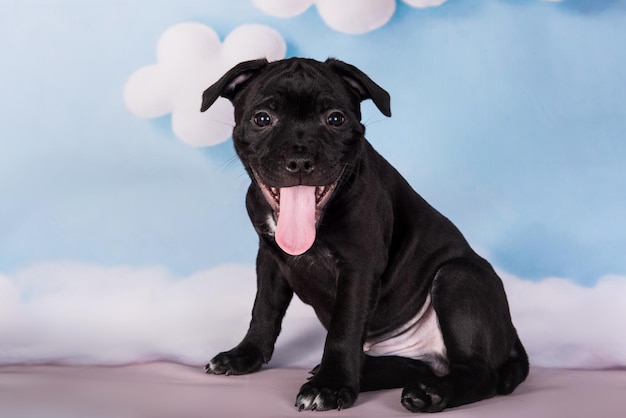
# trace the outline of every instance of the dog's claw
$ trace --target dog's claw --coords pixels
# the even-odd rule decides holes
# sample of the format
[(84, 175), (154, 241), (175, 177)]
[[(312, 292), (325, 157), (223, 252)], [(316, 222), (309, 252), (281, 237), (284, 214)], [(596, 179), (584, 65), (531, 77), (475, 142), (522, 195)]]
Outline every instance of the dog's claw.
[(300, 406), (298, 408), (298, 412), (301, 412), (304, 408), (304, 404), (300, 404)]
[(213, 366), (212, 368), (211, 363), (205, 365), (204, 370), (206, 374), (212, 374), (213, 372)]
[(310, 374), (314, 376), (318, 373), (320, 367), (319, 363), (318, 365), (313, 368), (313, 369), (308, 372)]
[(337, 402), (337, 410), (340, 411), (342, 410), (343, 405), (343, 401), (340, 399), (338, 399)]

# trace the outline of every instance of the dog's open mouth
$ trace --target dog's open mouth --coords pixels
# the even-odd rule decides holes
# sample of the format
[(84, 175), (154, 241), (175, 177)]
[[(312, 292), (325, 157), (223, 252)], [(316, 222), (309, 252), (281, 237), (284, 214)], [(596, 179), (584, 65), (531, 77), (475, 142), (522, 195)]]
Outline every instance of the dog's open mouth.
[(274, 211), (277, 223), (275, 234), (275, 239), (280, 248), (287, 253), (293, 255), (300, 255), (307, 251), (313, 244), (316, 234), (316, 226), (322, 211), (337, 185), (338, 179), (330, 184), (322, 186), (315, 186), (301, 185), (279, 188), (270, 186), (263, 182), (259, 175), (253, 171), (256, 180), (262, 191), (265, 198)]
[(319, 218), (319, 213), (330, 196), (335, 187), (337, 182), (324, 186), (295, 186), (281, 189), (269, 186), (259, 181), (259, 183), (262, 187), (264, 195), (276, 213), (280, 214), (280, 202), (281, 190), (303, 187), (315, 187), (315, 196), (316, 222)]

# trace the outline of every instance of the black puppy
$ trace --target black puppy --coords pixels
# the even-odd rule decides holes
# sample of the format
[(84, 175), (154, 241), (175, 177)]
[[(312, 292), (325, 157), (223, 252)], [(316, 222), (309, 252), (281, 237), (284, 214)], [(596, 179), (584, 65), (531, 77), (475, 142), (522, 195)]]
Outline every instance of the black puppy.
[(238, 346), (213, 358), (206, 367), (207, 373), (234, 375), (254, 372), (270, 360), (282, 321), (294, 292), (313, 309), (328, 332), (320, 365), (313, 370), (313, 377), (302, 386), (296, 400), (297, 409), (324, 410), (351, 407), (360, 391), (403, 387), (401, 402), (408, 410), (432, 412), (511, 392), (528, 375), (528, 358), (512, 323), (502, 282), (489, 263), (475, 253), (454, 225), (415, 193), (399, 173), (365, 141), (359, 102), (370, 98), (384, 115), (391, 116), (389, 94), (356, 67), (331, 58), (325, 62), (296, 58), (269, 63), (262, 59), (238, 64), (204, 92), (201, 111), (208, 109), (220, 95), (234, 103), (236, 125), (232, 135), (237, 153), (252, 180), (246, 199), (247, 210), (260, 239), (257, 263), (257, 293), (248, 332)]

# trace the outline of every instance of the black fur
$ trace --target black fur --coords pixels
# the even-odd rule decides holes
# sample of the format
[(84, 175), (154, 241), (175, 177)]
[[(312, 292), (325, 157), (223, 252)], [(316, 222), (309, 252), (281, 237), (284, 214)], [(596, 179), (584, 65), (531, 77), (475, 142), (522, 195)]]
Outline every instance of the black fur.
[[(260, 59), (239, 64), (203, 93), (203, 112), (221, 95), (234, 103), (236, 125), (233, 132), (234, 147), (252, 180), (246, 199), (248, 212), (260, 239), (257, 263), (257, 293), (248, 332), (238, 346), (213, 358), (206, 369), (209, 374), (247, 374), (258, 370), (271, 358), (283, 317), (294, 293), (312, 307), (328, 332), (322, 359), (309, 381), (302, 386), (295, 402), (298, 409), (325, 410), (351, 407), (361, 391), (403, 387), (401, 402), (408, 410), (433, 412), (510, 392), (528, 375), (528, 358), (512, 324), (503, 285), (490, 264), (474, 252), (455, 226), (415, 193), (399, 173), (365, 141), (359, 102), (371, 98), (382, 113), (391, 116), (389, 95), (356, 67), (331, 58), (325, 62), (296, 58), (269, 63)], [(275, 242), (270, 220), (277, 217), (261, 188), (303, 185), (322, 186), (337, 183), (319, 218), (315, 243), (302, 255), (288, 255)], [(390, 333), (414, 317), (430, 295), (445, 345), (447, 373), (439, 373), (422, 360), (392, 356), (374, 357), (364, 355), (363, 342)]]

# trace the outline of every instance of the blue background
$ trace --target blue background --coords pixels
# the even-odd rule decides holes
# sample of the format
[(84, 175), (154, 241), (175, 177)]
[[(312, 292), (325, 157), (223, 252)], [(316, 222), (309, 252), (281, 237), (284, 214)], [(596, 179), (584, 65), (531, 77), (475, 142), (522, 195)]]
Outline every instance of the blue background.
[(368, 140), (405, 175), (416, 190), (457, 224), (474, 247), (501, 269), (528, 280), (559, 276), (590, 287), (604, 274), (626, 275), (626, 173), (626, 2), (617, 0), (546, 2), (538, 0), (451, 0), (441, 6), (419, 11), (401, 2), (389, 24), (364, 35), (346, 35), (327, 28), (314, 7), (292, 19), (280, 19), (264, 14), (248, 1), (69, 1), (0, 1), (0, 6), (0, 92), (0, 272), (7, 274), (40, 262), (62, 260), (104, 265), (159, 266), (181, 275), (231, 262), (253, 263), (257, 241), (242, 204), (248, 181), (228, 141), (215, 147), (193, 148), (175, 139), (166, 116), (155, 120), (139, 119), (126, 109), (122, 96), (125, 81), (137, 69), (155, 62), (156, 41), (166, 29), (180, 22), (195, 21), (215, 29), (222, 39), (239, 24), (261, 23), (279, 30), (288, 45), (287, 56), (306, 56), (322, 60), (330, 56), (355, 64), (391, 93), (393, 118), (384, 118), (369, 102), (363, 105)]

